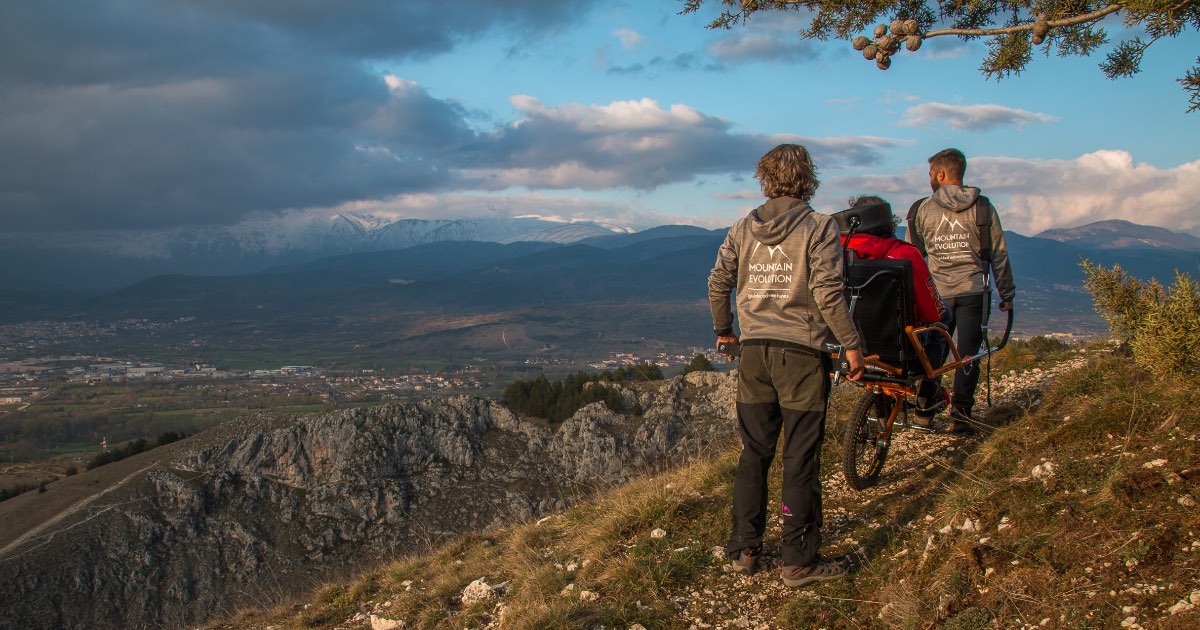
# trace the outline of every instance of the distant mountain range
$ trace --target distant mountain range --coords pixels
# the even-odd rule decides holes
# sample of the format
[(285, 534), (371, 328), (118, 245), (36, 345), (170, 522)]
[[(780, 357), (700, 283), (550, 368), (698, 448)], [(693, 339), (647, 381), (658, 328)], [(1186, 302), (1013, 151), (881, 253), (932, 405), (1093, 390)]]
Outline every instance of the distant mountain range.
[(1099, 250), (1123, 250), (1136, 249), (1177, 250), (1183, 252), (1200, 252), (1200, 238), (1188, 234), (1174, 232), (1165, 228), (1140, 225), (1122, 220), (1107, 220), (1072, 228), (1059, 228), (1047, 230), (1037, 234), (1036, 238), (1050, 239), (1069, 244), (1082, 249)]
[(355, 252), (395, 250), (433, 242), (454, 241), (569, 243), (595, 237), (633, 232), (631, 228), (595, 221), (567, 221), (532, 216), (431, 220), (386, 218), (368, 214), (343, 212), (331, 215), (304, 216), (251, 220), (232, 226), (199, 226), (163, 230), (111, 231), (48, 234), (0, 234), (0, 287), (11, 290), (92, 292), (115, 289), (160, 274), (232, 275), (257, 272), (265, 268)]
[[(707, 343), (711, 335), (707, 325), (706, 281), (725, 231), (685, 226), (664, 226), (634, 233), (619, 233), (606, 226), (536, 225), (544, 240), (511, 242), (435, 241), (394, 250), (360, 252), (277, 266), (258, 272), (231, 276), (175, 274), (158, 276), (89, 298), (70, 300), (62, 295), (0, 292), (0, 322), (39, 319), (110, 320), (141, 317), (159, 322), (194, 317), (196, 327), (234, 321), (250, 331), (273, 330), (273, 338), (286, 340), (298, 332), (325, 340), (351, 320), (375, 323), (352, 334), (367, 336), (383, 352), (482, 352), (486, 346), (514, 352), (513, 337), (519, 326), (529, 347), (535, 348), (569, 338), (579, 344), (619, 330), (624, 337), (654, 337), (667, 343)], [(1188, 244), (1191, 237), (1117, 221), (1056, 232), (1054, 239), (1007, 234), (1017, 288), (1018, 331), (1026, 332), (1097, 332), (1105, 329), (1082, 285), (1081, 258), (1109, 266), (1118, 263), (1132, 275), (1170, 282), (1176, 268), (1195, 275), (1200, 266), (1200, 247), (1190, 250), (1156, 243)], [(565, 243), (550, 240), (557, 228), (573, 228), (573, 235), (601, 231), (605, 233)], [(437, 229), (482, 230), (484, 225), (447, 222), (419, 234), (431, 240)], [(471, 321), (458, 327), (442, 322), (451, 314)], [(454, 337), (469, 328), (476, 337), (470, 343)], [(485, 329), (495, 334), (485, 343), (478, 338)]]

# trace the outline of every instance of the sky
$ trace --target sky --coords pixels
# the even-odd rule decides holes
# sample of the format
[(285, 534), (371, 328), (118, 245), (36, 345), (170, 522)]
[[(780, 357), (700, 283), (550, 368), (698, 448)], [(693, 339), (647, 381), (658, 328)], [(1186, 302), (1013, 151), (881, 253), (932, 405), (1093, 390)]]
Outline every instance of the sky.
[[(928, 190), (927, 158), (942, 148), (957, 147), (969, 156), (967, 180), (993, 199), (1006, 229), (1026, 234), (1120, 218), (1200, 235), (1200, 113), (1187, 114), (1188, 98), (1177, 82), (1195, 58), (1196, 32), (1157, 43), (1147, 52), (1140, 75), (1115, 81), (1105, 78), (1093, 58), (1036, 57), (1023, 74), (997, 82), (978, 72), (985, 46), (949, 38), (932, 38), (916, 53), (901, 52), (885, 73), (844, 42), (802, 40), (803, 13), (761, 14), (732, 32), (707, 30), (712, 10), (682, 17), (678, 0), (458, 0), (444, 3), (403, 0), (11, 0), (0, 4), (0, 233), (45, 237), (54, 233), (195, 226), (349, 211), (391, 218), (454, 218), (531, 215), (594, 220), (639, 229), (676, 222), (714, 228), (727, 226), (763, 201), (752, 172), (758, 158), (777, 143), (792, 142), (809, 147), (822, 181), (812, 205), (824, 213), (843, 209), (852, 194), (874, 193), (891, 201), (898, 215)], [(1129, 35), (1117, 19), (1106, 23), (1113, 39)]]

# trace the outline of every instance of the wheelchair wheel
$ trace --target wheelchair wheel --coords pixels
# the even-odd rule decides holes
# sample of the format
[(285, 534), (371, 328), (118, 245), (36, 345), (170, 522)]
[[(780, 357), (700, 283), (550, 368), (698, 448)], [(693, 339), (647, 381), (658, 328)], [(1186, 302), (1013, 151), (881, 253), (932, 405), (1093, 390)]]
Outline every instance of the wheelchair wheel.
[(841, 459), (844, 475), (849, 486), (857, 490), (862, 490), (872, 486), (877, 482), (885, 461), (891, 441), (880, 441), (894, 401), (891, 397), (867, 391), (863, 394), (844, 429), (842, 440), (842, 455)]

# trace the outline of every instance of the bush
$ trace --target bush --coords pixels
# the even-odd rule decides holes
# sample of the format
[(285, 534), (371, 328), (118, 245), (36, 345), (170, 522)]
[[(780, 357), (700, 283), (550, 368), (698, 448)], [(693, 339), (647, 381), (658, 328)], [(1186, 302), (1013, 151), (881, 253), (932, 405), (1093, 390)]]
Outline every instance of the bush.
[(1125, 273), (1118, 264), (1109, 269), (1084, 259), (1080, 264), (1086, 276), (1084, 284), (1093, 297), (1096, 311), (1108, 322), (1112, 333), (1121, 343), (1130, 343), (1140, 328), (1143, 320), (1156, 302), (1161, 301), (1163, 292), (1161, 285), (1153, 280), (1147, 283)]
[(1092, 294), (1096, 309), (1108, 322), (1113, 335), (1132, 350), (1135, 362), (1157, 376), (1164, 377), (1200, 370), (1200, 285), (1188, 275), (1177, 271), (1172, 285), (1166, 290), (1155, 280), (1145, 282), (1127, 274), (1116, 264), (1110, 269), (1085, 260), (1080, 263), (1086, 275), (1085, 286)]
[(1200, 370), (1200, 284), (1185, 274), (1176, 272), (1175, 280), (1161, 301), (1156, 302), (1144, 318), (1132, 344), (1135, 361), (1147, 370), (1160, 375), (1179, 375)]
[(689, 364), (683, 368), (681, 374), (687, 374), (692, 372), (707, 371), (713, 371), (713, 366), (704, 354), (696, 354)]
[(143, 438), (135, 439), (121, 446), (97, 454), (87, 465), (88, 470), (107, 464), (122, 460), (145, 451), (180, 440), (187, 435), (174, 432), (166, 432), (160, 435), (155, 442), (151, 443)]
[[(625, 411), (622, 396), (618, 390), (603, 383), (649, 380), (661, 380), (663, 376), (659, 367), (650, 362), (622, 367), (616, 370), (590, 374), (581, 372), (568, 376), (565, 380), (551, 382), (543, 374), (531, 381), (518, 380), (506, 387), (502, 397), (503, 402), (519, 414), (546, 419), (553, 422), (565, 420), (582, 407), (597, 401), (603, 401), (612, 411), (620, 413)], [(635, 415), (641, 412), (635, 409)]]

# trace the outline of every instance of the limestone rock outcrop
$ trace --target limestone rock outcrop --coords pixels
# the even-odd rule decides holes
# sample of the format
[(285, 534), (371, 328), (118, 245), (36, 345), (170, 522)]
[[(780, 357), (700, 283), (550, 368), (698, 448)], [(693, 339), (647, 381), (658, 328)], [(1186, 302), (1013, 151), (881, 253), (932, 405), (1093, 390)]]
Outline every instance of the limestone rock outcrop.
[[(463, 396), (297, 416), (248, 416), (144, 455), (137, 471), (25, 533), (0, 551), (0, 628), (155, 628), (193, 625), (251, 605), (264, 606), (293, 597), (325, 582), (457, 534), (539, 517), (569, 504), (576, 488), (623, 482), (648, 467), (663, 467), (729, 444), (736, 436), (733, 408), (734, 382), (727, 374), (695, 373), (665, 381), (622, 386), (622, 395), (645, 411), (640, 417), (613, 413), (602, 402), (587, 406), (556, 427), (541, 426), (518, 418), (501, 404), (483, 398)], [(80, 484), (98, 470), (77, 475)]]

